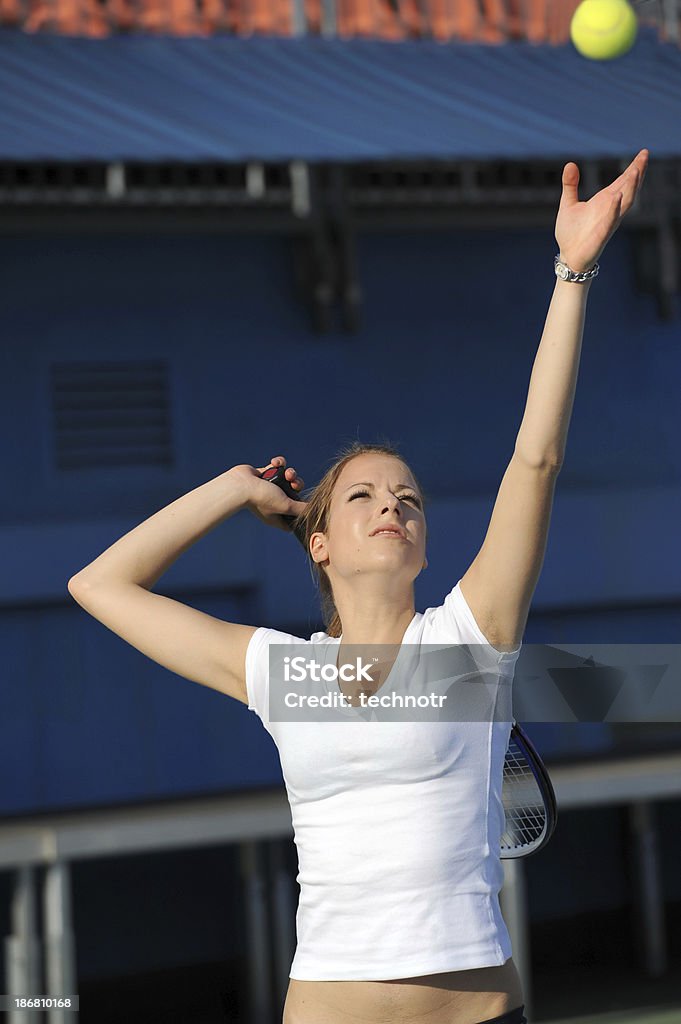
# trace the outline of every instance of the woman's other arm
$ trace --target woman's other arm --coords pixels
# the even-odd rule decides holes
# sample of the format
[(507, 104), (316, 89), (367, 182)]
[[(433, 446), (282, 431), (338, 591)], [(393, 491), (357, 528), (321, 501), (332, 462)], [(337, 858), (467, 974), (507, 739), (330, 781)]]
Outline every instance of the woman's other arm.
[[(532, 370), (525, 410), (512, 456), (501, 483), (483, 545), (461, 581), (461, 589), (483, 634), (496, 646), (520, 644), (545, 553), (556, 478), (563, 462), (578, 373), (589, 285), (557, 280)], [(575, 272), (591, 268), (630, 207), (643, 180), (648, 158), (648, 150), (642, 150), (618, 179), (587, 202), (577, 201), (579, 173), (576, 163), (566, 164), (563, 174), (563, 191), (556, 224), (556, 236), (562, 260)]]
[[(68, 591), (80, 606), (109, 629), (153, 660), (179, 675), (215, 689), (246, 703), (245, 656), (249, 641), (257, 627), (223, 621), (165, 596), (152, 593), (150, 589), (183, 552), (212, 529), (243, 508), (248, 508), (265, 521), (277, 526), (279, 515), (300, 513), (302, 504), (287, 498), (281, 490), (258, 478), (259, 471), (245, 464), (233, 468), (177, 499), (126, 534), (68, 581)], [(291, 468), (287, 474), (293, 486), (300, 490), (303, 482)]]

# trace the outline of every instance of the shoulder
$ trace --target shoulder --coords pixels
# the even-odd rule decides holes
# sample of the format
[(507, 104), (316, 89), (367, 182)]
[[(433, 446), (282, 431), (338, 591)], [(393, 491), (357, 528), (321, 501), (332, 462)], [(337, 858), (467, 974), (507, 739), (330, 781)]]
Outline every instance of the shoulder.
[(422, 635), (422, 642), (446, 642), (454, 644), (472, 644), (490, 653), (495, 660), (509, 660), (517, 658), (521, 647), (510, 649), (509, 646), (497, 648), (483, 630), (464, 594), (459, 580), (445, 597), (443, 603), (436, 607), (427, 608), (423, 614)]
[(317, 631), (319, 632), (312, 633), (308, 642), (312, 644), (331, 644), (338, 643), (340, 638), (332, 637), (323, 631)]
[(250, 640), (251, 654), (268, 648), (273, 645), (308, 645), (332, 644), (338, 642), (336, 638), (329, 637), (325, 632), (314, 632), (309, 639), (272, 627), (261, 626), (256, 629)]

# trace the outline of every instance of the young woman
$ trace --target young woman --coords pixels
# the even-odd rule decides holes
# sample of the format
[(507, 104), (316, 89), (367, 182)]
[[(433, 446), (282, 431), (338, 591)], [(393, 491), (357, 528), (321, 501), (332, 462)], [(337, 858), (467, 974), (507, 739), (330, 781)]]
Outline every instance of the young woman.
[[(532, 373), (525, 412), (482, 546), (469, 568), (438, 607), (415, 612), (413, 581), (427, 564), (424, 493), (410, 467), (390, 445), (355, 445), (340, 455), (305, 501), (293, 500), (259, 474), (266, 468), (240, 464), (171, 503), (128, 533), (69, 581), (69, 592), (84, 609), (138, 649), (172, 671), (234, 697), (257, 713), (277, 744), (291, 807), (299, 862), (298, 940), (282, 1024), (525, 1024), (522, 992), (497, 898), (502, 879), (499, 851), (501, 768), (511, 722), (370, 721), (362, 699), (384, 690), (402, 653), (425, 644), (474, 645), (478, 667), (501, 684), (511, 679), (544, 554), (555, 482), (563, 458), (576, 381), (591, 268), (633, 201), (644, 175), (649, 153), (643, 149), (617, 180), (586, 203), (577, 200), (577, 165), (566, 164), (555, 235), (560, 249), (556, 286)], [(293, 515), (320, 586), (326, 630), (305, 639), (270, 628), (227, 623), (151, 591), (153, 584), (191, 544), (244, 507), (266, 524), (287, 530), (281, 515)], [(341, 668), (354, 665), (359, 645), (382, 651), (368, 682), (339, 681), (328, 689), (347, 698), (340, 722), (279, 721), (269, 715), (269, 645), (303, 644), (313, 657)], [(304, 482), (281, 454), (267, 464), (283, 466), (293, 489), (301, 493)]]

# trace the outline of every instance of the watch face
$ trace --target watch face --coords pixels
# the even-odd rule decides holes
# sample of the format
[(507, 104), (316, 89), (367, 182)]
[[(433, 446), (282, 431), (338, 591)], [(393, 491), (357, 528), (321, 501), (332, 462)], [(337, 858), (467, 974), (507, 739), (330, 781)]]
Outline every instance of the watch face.
[(558, 275), (562, 280), (567, 280), (569, 273), (569, 268), (563, 264), (558, 263), (555, 268), (557, 277)]

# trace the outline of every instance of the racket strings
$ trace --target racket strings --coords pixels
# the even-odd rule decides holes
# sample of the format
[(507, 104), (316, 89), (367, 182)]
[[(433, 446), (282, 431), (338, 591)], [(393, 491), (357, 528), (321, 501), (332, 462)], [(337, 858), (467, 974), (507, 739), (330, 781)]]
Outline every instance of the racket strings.
[(522, 848), (526, 850), (538, 844), (544, 835), (547, 825), (547, 818), (543, 796), (527, 758), (518, 744), (511, 738), (504, 762), (502, 798), (505, 815), (505, 827), (501, 839), (501, 849), (507, 851)]

